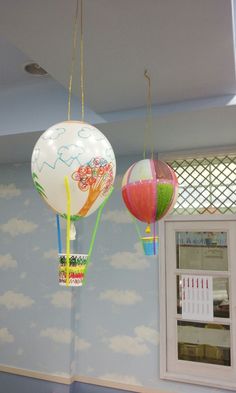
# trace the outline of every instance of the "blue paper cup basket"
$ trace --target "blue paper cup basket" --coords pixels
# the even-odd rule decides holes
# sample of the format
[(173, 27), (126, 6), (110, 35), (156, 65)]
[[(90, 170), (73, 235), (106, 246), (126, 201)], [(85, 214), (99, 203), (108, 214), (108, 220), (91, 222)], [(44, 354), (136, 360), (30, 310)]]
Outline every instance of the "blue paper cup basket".
[(154, 237), (152, 236), (148, 236), (150, 237), (143, 237), (141, 238), (143, 245), (143, 247), (145, 255), (150, 256), (154, 255), (158, 255), (158, 236)]

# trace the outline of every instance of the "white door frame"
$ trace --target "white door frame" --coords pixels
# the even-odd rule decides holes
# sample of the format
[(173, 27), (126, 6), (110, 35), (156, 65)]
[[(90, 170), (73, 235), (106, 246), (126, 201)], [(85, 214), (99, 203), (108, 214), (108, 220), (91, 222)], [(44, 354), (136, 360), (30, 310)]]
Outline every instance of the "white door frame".
[[(160, 378), (180, 381), (180, 378), (176, 378), (175, 375), (171, 376), (167, 369), (167, 323), (166, 321), (167, 317), (166, 313), (167, 309), (166, 298), (166, 270), (165, 251), (168, 246), (166, 242), (165, 232), (166, 222), (209, 222), (220, 221), (224, 222), (229, 221), (236, 221), (236, 215), (231, 214), (229, 215), (224, 215), (216, 214), (212, 215), (208, 214), (203, 215), (183, 216), (178, 215), (172, 216), (171, 215), (166, 217), (159, 222), (159, 287), (159, 291), (160, 319)], [(230, 389), (235, 389), (235, 384), (229, 384), (227, 388), (226, 386), (223, 388)], [(188, 375), (183, 381), (184, 382), (195, 383), (191, 379), (191, 375), (188, 382)], [(215, 383), (215, 387), (222, 387), (216, 384)], [(206, 385), (214, 385), (211, 383), (207, 384), (206, 380)]]

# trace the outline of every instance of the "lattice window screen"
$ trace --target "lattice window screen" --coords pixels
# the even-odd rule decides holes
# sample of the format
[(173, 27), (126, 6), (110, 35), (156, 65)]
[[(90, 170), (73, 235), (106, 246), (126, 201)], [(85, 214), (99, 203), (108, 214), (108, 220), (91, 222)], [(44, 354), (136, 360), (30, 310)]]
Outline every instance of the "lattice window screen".
[(236, 213), (236, 155), (231, 155), (214, 157), (187, 159), (179, 159), (168, 163), (175, 171), (177, 175), (179, 183), (179, 196), (176, 204), (174, 208), (173, 214), (183, 215), (202, 214), (206, 213), (210, 214), (217, 213)]

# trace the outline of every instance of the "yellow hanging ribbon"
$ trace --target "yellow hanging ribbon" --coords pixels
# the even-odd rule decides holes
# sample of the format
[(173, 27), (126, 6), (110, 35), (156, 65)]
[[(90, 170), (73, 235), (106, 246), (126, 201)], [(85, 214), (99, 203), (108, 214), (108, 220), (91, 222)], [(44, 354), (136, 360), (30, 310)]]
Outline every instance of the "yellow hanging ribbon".
[(67, 175), (64, 179), (65, 186), (66, 190), (67, 200), (67, 225), (66, 244), (66, 285), (68, 288), (69, 284), (69, 271), (70, 251), (70, 232), (71, 212), (71, 196), (69, 182), (68, 177)]

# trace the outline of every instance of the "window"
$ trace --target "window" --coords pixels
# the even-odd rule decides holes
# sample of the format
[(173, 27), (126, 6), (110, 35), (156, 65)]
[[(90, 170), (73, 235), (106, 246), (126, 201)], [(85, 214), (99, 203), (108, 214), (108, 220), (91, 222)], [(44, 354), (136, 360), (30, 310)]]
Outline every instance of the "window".
[(173, 214), (182, 215), (187, 215), (209, 213), (209, 214), (218, 213), (236, 213), (236, 154), (230, 154), (226, 156), (222, 156), (202, 158), (190, 158), (168, 161), (168, 163), (176, 172), (179, 182), (179, 196), (173, 212)]
[[(160, 262), (161, 266), (160, 287), (160, 299), (167, 299), (160, 303), (161, 333), (161, 378), (231, 389), (236, 390), (236, 338), (233, 334), (236, 330), (236, 288), (235, 284), (236, 270), (236, 221), (233, 216), (218, 216), (181, 217), (168, 217), (160, 223)], [(185, 296), (189, 299), (187, 303)]]

